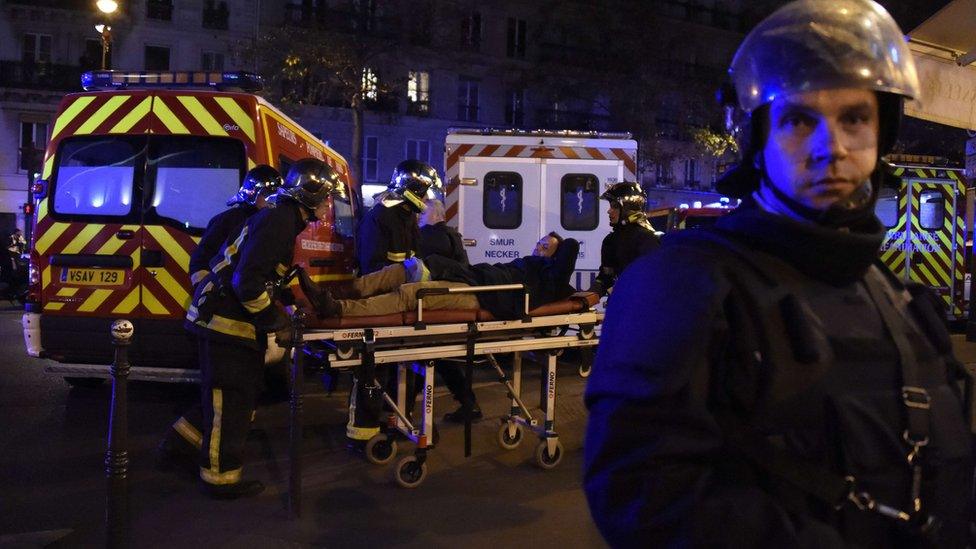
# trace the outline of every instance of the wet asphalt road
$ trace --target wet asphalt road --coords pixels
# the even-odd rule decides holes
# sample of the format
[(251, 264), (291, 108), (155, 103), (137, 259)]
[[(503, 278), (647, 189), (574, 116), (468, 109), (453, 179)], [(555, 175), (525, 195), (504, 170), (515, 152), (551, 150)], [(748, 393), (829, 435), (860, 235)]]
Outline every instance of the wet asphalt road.
[[(393, 480), (392, 467), (371, 465), (345, 451), (344, 430), (348, 380), (344, 377), (337, 393), (327, 396), (314, 376), (305, 385), (303, 516), (289, 520), (284, 509), (288, 476), (288, 407), (281, 397), (266, 395), (247, 445), (246, 476), (262, 480), (269, 487), (259, 498), (216, 503), (200, 495), (194, 482), (153, 470), (153, 449), (161, 433), (197, 396), (196, 386), (130, 382), (130, 481), (133, 545), (139, 547), (388, 547), (604, 547), (588, 514), (580, 479), (582, 434), (585, 423), (584, 382), (570, 365), (560, 370), (557, 425), (566, 454), (558, 468), (546, 472), (534, 464), (535, 437), (527, 437), (515, 451), (502, 450), (495, 441), (500, 417), (508, 408), (504, 388), (481, 371), (475, 386), (487, 418), (473, 427), (473, 457), (463, 458), (463, 428), (441, 424), (441, 442), (428, 458), (430, 473), (419, 489), (400, 489)], [(104, 458), (111, 386), (107, 383), (93, 389), (70, 388), (61, 378), (43, 372), (44, 362), (24, 356), (19, 310), (0, 310), (0, 547), (70, 547), (104, 545)], [(528, 368), (523, 394), (529, 404), (536, 402), (538, 369)], [(437, 417), (454, 408), (452, 399), (440, 388), (434, 403)], [(401, 443), (401, 457), (412, 451), (412, 444)]]

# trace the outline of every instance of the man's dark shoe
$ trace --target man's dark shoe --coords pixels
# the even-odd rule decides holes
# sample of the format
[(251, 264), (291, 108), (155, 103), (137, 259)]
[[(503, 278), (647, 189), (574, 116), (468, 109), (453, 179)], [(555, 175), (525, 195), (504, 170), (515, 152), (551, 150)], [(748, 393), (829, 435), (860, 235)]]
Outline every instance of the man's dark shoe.
[(160, 472), (175, 473), (179, 476), (189, 479), (193, 479), (197, 477), (198, 471), (197, 456), (193, 453), (180, 449), (168, 436), (160, 442), (155, 451), (155, 469)]
[(300, 286), (317, 314), (321, 318), (331, 318), (339, 316), (341, 311), (338, 301), (332, 295), (328, 288), (319, 285), (313, 281), (303, 269), (299, 274), (299, 280)]
[[(465, 423), (465, 413), (466, 407), (463, 405), (453, 412), (446, 413), (444, 416), (444, 421), (455, 423)], [(483, 414), (479, 406), (476, 403), (470, 410), (470, 414), (472, 422), (476, 422), (483, 419)]]
[(219, 485), (209, 484), (204, 482), (202, 485), (204, 493), (214, 499), (227, 500), (251, 497), (255, 496), (263, 492), (266, 487), (259, 481), (253, 480), (251, 481), (241, 481), (233, 484)]

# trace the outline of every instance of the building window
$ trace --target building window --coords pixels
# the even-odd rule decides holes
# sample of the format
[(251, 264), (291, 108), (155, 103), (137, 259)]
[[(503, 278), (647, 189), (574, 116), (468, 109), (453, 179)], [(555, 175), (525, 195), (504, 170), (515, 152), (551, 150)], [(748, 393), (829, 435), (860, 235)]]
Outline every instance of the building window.
[(461, 48), (470, 51), (480, 51), (482, 36), (482, 19), (479, 12), (474, 12), (461, 20)]
[(684, 163), (685, 179), (686, 185), (696, 185), (700, 182), (698, 161), (695, 159), (686, 159)]
[(364, 100), (376, 101), (378, 98), (378, 79), (376, 74), (370, 67), (364, 67), (362, 74), (362, 96)]
[(463, 76), (459, 77), (458, 96), (458, 119), (464, 121), (475, 122), (479, 120), (479, 82), (473, 78)]
[(421, 161), (426, 163), (430, 163), (430, 145), (428, 140), (418, 140), (408, 139), (406, 142), (405, 159), (412, 159)]
[(561, 201), (560, 218), (562, 227), (567, 230), (580, 231), (588, 231), (596, 229), (599, 223), (599, 181), (594, 174), (567, 174), (561, 178)]
[[(79, 65), (82, 71), (101, 69), (102, 43), (100, 39), (85, 39), (85, 46), (83, 56), (79, 60)], [(106, 68), (111, 67), (112, 49), (111, 46), (106, 53)]]
[(483, 221), (486, 228), (508, 230), (517, 228), (521, 225), (522, 217), (522, 197), (523, 181), (521, 175), (515, 172), (489, 172), (484, 176), (483, 215)]
[(378, 138), (374, 136), (368, 136), (364, 138), (363, 157), (363, 177), (365, 181), (374, 182), (378, 180)]
[(228, 30), (229, 10), (226, 1), (221, 1), (217, 3), (213, 0), (206, 0), (203, 12), (203, 28), (221, 30)]
[(147, 0), (147, 9), (146, 14), (147, 18), (166, 21), (172, 21), (173, 4), (172, 0)]
[(19, 157), (18, 166), (19, 170), (26, 172), (32, 169), (36, 171), (40, 170), (40, 163), (42, 159), (43, 151), (46, 146), (47, 140), (47, 122), (40, 122), (22, 121), (21, 125)]
[(425, 115), (429, 114), (429, 73), (425, 71), (410, 71), (408, 74), (407, 93), (408, 101), (408, 113), (418, 115)]
[(520, 89), (509, 90), (506, 96), (506, 122), (509, 126), (520, 127), (524, 124), (524, 99), (525, 95), (524, 90)]
[(659, 184), (671, 184), (673, 181), (673, 172), (671, 162), (662, 162), (656, 164), (655, 169), (656, 182)]
[(52, 41), (52, 35), (28, 33), (23, 34), (22, 62), (27, 63), (48, 63), (51, 61)]
[(145, 64), (145, 70), (150, 71), (168, 71), (170, 68), (170, 48), (163, 46), (150, 46), (146, 45), (144, 50)]
[(201, 69), (205, 71), (224, 71), (224, 54), (215, 52), (202, 52)]
[(375, 0), (353, 0), (353, 5), (356, 16), (354, 21), (354, 25), (364, 31), (368, 32), (376, 30), (378, 13), (377, 5)]
[(526, 21), (518, 18), (508, 18), (507, 23), (507, 57), (514, 58), (523, 59), (525, 55), (526, 29)]

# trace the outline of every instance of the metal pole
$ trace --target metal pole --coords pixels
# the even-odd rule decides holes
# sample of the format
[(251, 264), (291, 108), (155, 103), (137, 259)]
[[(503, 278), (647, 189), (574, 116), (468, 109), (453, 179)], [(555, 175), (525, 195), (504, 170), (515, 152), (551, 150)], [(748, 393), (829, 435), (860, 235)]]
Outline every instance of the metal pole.
[(132, 323), (123, 319), (118, 319), (111, 324), (111, 332), (115, 349), (115, 358), (110, 370), (113, 381), (108, 446), (105, 458), (105, 467), (108, 490), (106, 504), (106, 546), (112, 548), (127, 547), (129, 543), (127, 476), (128, 472), (127, 433), (127, 380), (130, 369), (127, 356), (127, 350), (134, 331)]
[(290, 435), (289, 458), (290, 463), (289, 482), (289, 491), (287, 505), (290, 518), (298, 518), (301, 514), (301, 457), (302, 435), (302, 388), (304, 381), (303, 356), (304, 349), (303, 340), (303, 331), (306, 314), (299, 308), (292, 316), (293, 344), (293, 358), (291, 372), (290, 403)]

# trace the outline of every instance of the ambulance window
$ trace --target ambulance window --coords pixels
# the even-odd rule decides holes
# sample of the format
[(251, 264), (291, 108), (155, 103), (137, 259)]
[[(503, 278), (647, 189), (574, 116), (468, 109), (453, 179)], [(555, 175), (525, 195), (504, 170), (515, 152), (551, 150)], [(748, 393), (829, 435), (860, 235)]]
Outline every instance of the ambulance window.
[(339, 199), (333, 199), (334, 213), (335, 218), (334, 225), (334, 229), (337, 234), (349, 238), (353, 238), (355, 229), (355, 220), (352, 206), (349, 202)]
[(574, 174), (570, 173), (563, 176), (561, 180), (560, 217), (562, 227), (567, 230), (586, 231), (595, 229), (599, 224), (599, 181), (594, 174)]
[(920, 197), (920, 211), (919, 215), (920, 225), (923, 229), (930, 230), (938, 230), (944, 227), (945, 207), (945, 201), (942, 192), (936, 189), (931, 189), (922, 191)]
[(108, 137), (79, 137), (64, 140), (59, 148), (57, 171), (53, 185), (53, 211), (57, 214), (96, 216), (126, 216), (130, 211), (133, 199), (134, 179), (137, 164), (145, 142), (142, 138)]
[(152, 195), (147, 214), (147, 222), (152, 222), (154, 215), (162, 220), (189, 229), (203, 229), (215, 214), (225, 209), (227, 200), (237, 192), (244, 175), (245, 161), (243, 145), (237, 139), (189, 136), (160, 136), (151, 138), (148, 179), (152, 185)]
[(488, 228), (495, 229), (515, 229), (521, 225), (522, 217), (522, 197), (523, 181), (520, 174), (513, 172), (488, 172), (484, 177), (483, 216), (484, 225)]
[(875, 207), (875, 214), (881, 222), (886, 228), (892, 228), (896, 226), (898, 222), (898, 199), (896, 190), (888, 187), (883, 187), (880, 192), (878, 200)]

